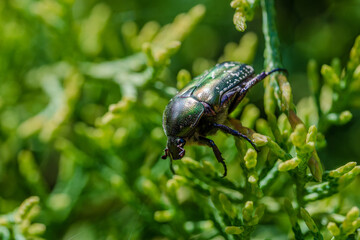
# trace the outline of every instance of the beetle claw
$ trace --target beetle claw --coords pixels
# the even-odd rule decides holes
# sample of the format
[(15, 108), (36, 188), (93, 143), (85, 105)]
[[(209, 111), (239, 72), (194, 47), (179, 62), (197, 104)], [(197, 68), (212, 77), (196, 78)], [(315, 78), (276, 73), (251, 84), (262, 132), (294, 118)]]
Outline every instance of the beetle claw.
[(223, 176), (220, 178), (225, 178), (227, 175), (227, 169), (226, 165), (224, 161), (219, 162), (223, 165), (224, 171)]
[(276, 68), (266, 73), (268, 75), (269, 75), (275, 72), (284, 72), (287, 76), (289, 74), (287, 70), (288, 69), (280, 68)]

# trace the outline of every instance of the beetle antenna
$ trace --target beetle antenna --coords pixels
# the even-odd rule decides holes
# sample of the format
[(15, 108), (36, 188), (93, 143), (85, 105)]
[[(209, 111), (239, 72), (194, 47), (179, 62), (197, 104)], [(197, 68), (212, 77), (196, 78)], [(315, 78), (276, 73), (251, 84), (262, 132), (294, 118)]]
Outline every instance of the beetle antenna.
[(284, 73), (288, 74), (288, 71), (285, 69), (281, 68), (277, 68), (267, 72), (263, 72), (259, 74), (247, 82), (245, 86), (244, 87), (243, 91), (245, 91), (245, 92), (251, 88), (253, 86), (271, 74), (275, 72), (286, 72)]
[(269, 72), (264, 73), (267, 75), (267, 76), (275, 72), (283, 72), (287, 75), (288, 75), (288, 71), (286, 69), (282, 68), (276, 68), (274, 69)]

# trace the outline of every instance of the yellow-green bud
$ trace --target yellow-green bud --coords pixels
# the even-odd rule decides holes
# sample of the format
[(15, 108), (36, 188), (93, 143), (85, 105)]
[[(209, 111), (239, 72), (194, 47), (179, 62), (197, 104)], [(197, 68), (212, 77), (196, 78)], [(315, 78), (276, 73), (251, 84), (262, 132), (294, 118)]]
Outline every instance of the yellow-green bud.
[(231, 8), (237, 8), (241, 7), (244, 3), (244, 1), (242, 0), (232, 0), (230, 4)]
[(30, 212), (32, 208), (38, 204), (39, 204), (40, 198), (37, 196), (32, 196), (28, 198), (21, 204), (14, 217), (15, 221), (18, 223), (25, 219)]
[(180, 48), (181, 44), (181, 42), (180, 41), (173, 41), (169, 43), (168, 44), (166, 47), (166, 51), (168, 59), (171, 55), (175, 54)]
[(346, 218), (345, 220), (342, 224), (341, 226), (342, 230), (342, 232), (346, 233), (350, 233), (353, 232), (354, 229), (353, 228), (352, 222), (347, 220)]
[(340, 83), (340, 81), (339, 77), (336, 73), (333, 68), (328, 65), (324, 64), (321, 69), (321, 73), (323, 76), (326, 83), (332, 87), (338, 87)]
[(142, 180), (142, 186), (144, 191), (150, 194), (156, 192), (157, 192), (157, 188), (156, 184), (154, 184), (151, 180), (147, 179), (146, 178), (143, 182)]
[(314, 151), (315, 147), (315, 142), (309, 142), (305, 144), (304, 144), (302, 148), (301, 147), (301, 152), (304, 153), (310, 153)]
[(295, 129), (293, 133), (290, 136), (290, 138), (295, 147), (302, 147), (304, 144), (306, 139), (307, 133), (305, 126), (302, 124), (298, 124)]
[(178, 190), (180, 185), (179, 184), (175, 179), (169, 179), (167, 182), (166, 186), (169, 192), (173, 193), (174, 194), (175, 194), (177, 190)]
[(259, 118), (260, 114), (260, 110), (253, 104), (249, 104), (247, 105), (246, 105), (241, 116), (240, 121), (244, 127), (253, 128), (256, 120)]
[(256, 184), (258, 181), (258, 176), (254, 174), (251, 174), (248, 178), (248, 182), (252, 184)]
[(129, 97), (124, 97), (123, 99), (116, 103), (109, 106), (109, 112), (114, 113), (122, 113), (126, 111), (131, 107), (132, 107), (133, 103), (135, 102), (133, 98)]
[(242, 32), (246, 30), (247, 26), (246, 23), (246, 19), (243, 12), (241, 11), (236, 11), (233, 17), (233, 22), (237, 30)]
[(274, 141), (269, 138), (268, 139), (268, 143), (267, 145), (273, 153), (281, 159), (290, 159), (291, 157), (291, 155), (286, 152)]
[(183, 185), (187, 183), (187, 179), (185, 177), (178, 175), (174, 175), (173, 178), (179, 185)]
[(214, 228), (214, 222), (211, 220), (203, 220), (205, 221), (201, 221), (197, 224), (199, 224), (199, 228), (204, 231), (207, 230)]
[(339, 117), (339, 124), (343, 125), (349, 122), (352, 118), (352, 113), (349, 111), (345, 111), (341, 112), (341, 113)]
[(257, 163), (257, 153), (254, 149), (250, 148), (247, 151), (245, 157), (244, 155), (245, 164), (248, 169), (255, 168), (255, 167)]
[(348, 162), (347, 164), (329, 172), (329, 176), (336, 178), (337, 178), (345, 174), (350, 171), (355, 167), (357, 163), (355, 162)]
[(28, 227), (27, 232), (31, 235), (41, 235), (45, 232), (46, 228), (47, 227), (43, 224), (39, 223), (35, 223), (33, 224), (32, 224)]
[(339, 182), (340, 186), (345, 187), (346, 187), (348, 183), (352, 181), (356, 176), (360, 174), (360, 166), (357, 166), (355, 167), (350, 171), (342, 176), (341, 177), (339, 180)]
[(264, 96), (264, 105), (265, 111), (268, 116), (269, 121), (275, 120), (274, 121), (275, 123), (276, 119), (276, 118), (274, 114), (276, 106), (275, 98), (274, 93), (274, 87), (269, 84), (270, 85), (266, 86)]
[(156, 66), (157, 65), (165, 65), (169, 64), (169, 55), (170, 55), (166, 48), (155, 48), (157, 49), (153, 51), (153, 54)]
[(311, 143), (315, 143), (317, 138), (317, 129), (315, 125), (311, 125), (308, 131), (308, 133), (306, 138), (306, 142), (308, 143), (313, 142)]
[(253, 210), (254, 212), (253, 203), (252, 201), (247, 201), (245, 204), (245, 205), (242, 211), (244, 220), (248, 222), (252, 220), (253, 216)]
[(56, 211), (61, 211), (67, 208), (71, 203), (71, 196), (68, 195), (70, 194), (64, 193), (57, 193), (50, 195), (50, 196), (47, 200), (47, 205), (52, 209)]
[(177, 79), (177, 89), (181, 89), (185, 87), (185, 85), (189, 83), (191, 80), (191, 76), (190, 72), (184, 69), (182, 69), (178, 72)]
[(240, 234), (244, 231), (244, 227), (240, 226), (242, 227), (234, 226), (228, 226), (225, 228), (225, 232), (228, 234), (236, 235)]
[(295, 157), (291, 159), (286, 161), (279, 164), (278, 169), (278, 170), (283, 172), (291, 170), (295, 168), (299, 165), (300, 161), (301, 160), (297, 157)]
[(281, 110), (284, 111), (289, 111), (291, 105), (292, 99), (292, 94), (291, 87), (287, 79), (284, 75), (279, 74), (276, 77), (279, 84), (281, 95)]
[(172, 220), (175, 214), (175, 212), (171, 210), (166, 210), (162, 211), (156, 211), (154, 214), (154, 220), (158, 222), (168, 222)]
[(1, 216), (0, 219), (0, 226), (4, 226), (8, 225), (9, 222), (8, 221), (5, 217)]
[(335, 224), (337, 223), (331, 222), (329, 222), (327, 226), (327, 228), (332, 235), (335, 236), (339, 236), (341, 232), (340, 231), (339, 227)]
[(204, 15), (206, 11), (206, 9), (204, 5), (200, 4), (197, 5), (190, 9), (189, 13), (188, 13), (192, 18), (194, 22), (196, 22), (201, 19)]
[(266, 136), (256, 133), (255, 133), (252, 135), (254, 143), (258, 146), (261, 147), (261, 146), (265, 146), (268, 142), (268, 138)]
[(152, 40), (156, 35), (160, 29), (160, 24), (154, 21), (149, 21), (144, 25), (137, 36), (138, 44), (143, 44), (143, 43), (152, 41)]
[(353, 220), (352, 225), (354, 229), (358, 229), (360, 226), (360, 219), (358, 219), (354, 221)]
[(348, 221), (352, 221), (351, 222), (356, 220), (359, 216), (359, 208), (355, 207), (353, 207), (353, 209), (352, 207), (348, 213), (347, 213), (346, 218)]
[(359, 65), (360, 61), (360, 36), (358, 36), (355, 41), (354, 45), (351, 50), (350, 53), (350, 59), (348, 63), (348, 68), (350, 71), (353, 70)]

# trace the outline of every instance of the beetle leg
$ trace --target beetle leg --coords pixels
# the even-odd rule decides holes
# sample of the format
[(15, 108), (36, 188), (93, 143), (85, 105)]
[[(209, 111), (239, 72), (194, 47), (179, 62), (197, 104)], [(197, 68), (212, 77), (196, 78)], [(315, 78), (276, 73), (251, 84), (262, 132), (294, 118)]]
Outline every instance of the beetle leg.
[(204, 113), (209, 116), (215, 116), (216, 114), (215, 112), (209, 104), (205, 102), (200, 102), (204, 107)]
[(239, 132), (227, 126), (220, 124), (214, 123), (213, 125), (214, 127), (219, 129), (225, 133), (228, 133), (232, 135), (237, 137), (241, 137), (248, 141), (258, 153), (259, 151), (255, 145), (252, 140), (249, 139), (246, 135)]
[(218, 161), (218, 162), (222, 164), (224, 169), (224, 173), (222, 177), (225, 177), (227, 174), (227, 168), (223, 158), (220, 151), (216, 145), (213, 140), (200, 136), (199, 137), (199, 143), (204, 144), (212, 148), (213, 151)]
[(160, 158), (165, 159), (169, 156), (170, 158), (170, 168), (171, 172), (175, 175), (176, 174), (174, 169), (173, 166), (173, 160), (169, 153), (169, 151), (168, 148), (164, 149), (165, 154)]

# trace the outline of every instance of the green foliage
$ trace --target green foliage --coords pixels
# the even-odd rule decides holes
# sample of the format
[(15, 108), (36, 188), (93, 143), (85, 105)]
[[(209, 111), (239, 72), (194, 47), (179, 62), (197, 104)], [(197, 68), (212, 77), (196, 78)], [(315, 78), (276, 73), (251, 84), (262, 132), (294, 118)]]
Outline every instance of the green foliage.
[(235, 28), (239, 31), (245, 31), (247, 27), (246, 22), (253, 19), (256, 3), (257, 5), (259, 1), (253, 0), (233, 0), (230, 4), (231, 7), (235, 9), (235, 13), (233, 19), (234, 25), (235, 23)]
[(38, 240), (43, 239), (38, 236), (44, 233), (46, 228), (44, 224), (38, 223), (32, 223), (32, 220), (39, 214), (40, 210), (39, 201), (39, 197), (33, 196), (27, 199), (21, 204), (19, 208), (8, 214), (0, 216), (0, 237), (5, 240), (14, 239), (18, 240), (23, 239), (31, 239)]
[[(208, 49), (192, 59), (186, 57), (207, 41), (217, 46), (206, 37), (222, 35), (209, 27), (215, 24), (206, 17), (223, 4), (219, 1), (213, 6), (196, 5), (181, 15), (178, 8), (172, 22), (167, 24), (148, 20), (142, 11), (143, 22), (137, 20), (127, 8), (132, 6), (132, 1), (125, 4), (97, 1), (14, 0), (0, 2), (0, 72), (2, 76), (0, 86), (0, 239), (266, 239), (346, 239), (359, 237), (359, 194), (356, 186), (359, 182), (360, 166), (344, 157), (343, 166), (328, 171), (327, 140), (339, 126), (352, 124), (356, 119), (360, 105), (360, 35), (355, 41), (346, 60), (335, 59), (319, 68), (316, 60), (309, 60), (307, 70), (311, 96), (302, 97), (295, 105), (295, 93), (289, 84), (295, 82), (291, 70), (289, 75), (278, 73), (264, 80), (264, 94), (248, 95), (231, 115), (228, 124), (249, 137), (261, 151), (257, 152), (245, 141), (220, 134), (213, 137), (223, 153), (228, 167), (228, 177), (221, 178), (222, 166), (218, 164), (210, 149), (187, 145), (186, 157), (173, 163), (176, 175), (171, 174), (168, 161), (159, 160), (166, 141), (162, 128), (162, 113), (170, 98), (194, 77), (218, 62), (233, 61), (258, 64), (257, 48), (260, 34), (248, 32), (233, 39), (225, 39), (215, 55), (206, 54)], [(234, 22), (237, 30), (245, 31), (247, 22), (257, 18), (256, 9), (261, 6), (263, 18), (262, 28), (265, 39), (264, 70), (291, 65), (282, 61), (273, 0), (259, 1), (233, 0), (230, 5), (235, 9)], [(257, 96), (264, 101), (264, 110), (253, 99)], [(349, 147), (339, 141), (336, 151)], [(202, 36), (198, 42), (191, 38), (198, 33)], [(357, 134), (344, 130), (350, 139)], [(195, 43), (186, 53), (186, 43)], [(141, 1), (140, 8), (146, 8), (146, 3)], [(207, 25), (200, 25), (203, 18)]]

